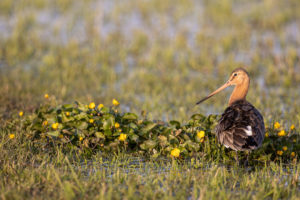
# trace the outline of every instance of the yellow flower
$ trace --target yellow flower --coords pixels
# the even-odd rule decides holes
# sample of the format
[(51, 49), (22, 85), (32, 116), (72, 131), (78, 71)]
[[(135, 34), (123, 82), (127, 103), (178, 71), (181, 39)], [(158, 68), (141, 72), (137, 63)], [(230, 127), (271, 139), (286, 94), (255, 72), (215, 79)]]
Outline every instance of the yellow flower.
[(291, 154), (291, 157), (295, 157), (295, 152), (291, 152), (290, 156)]
[(114, 128), (119, 128), (120, 126), (120, 124), (116, 122), (114, 126), (116, 127)]
[(92, 123), (90, 124), (94, 123), (94, 119), (89, 119), (89, 123)]
[(290, 130), (294, 130), (295, 129), (295, 125), (293, 123), (290, 127)]
[(275, 129), (279, 129), (281, 126), (279, 122), (275, 122), (274, 127)]
[(283, 153), (283, 151), (279, 150), (278, 152), (277, 150), (277, 155), (281, 156)]
[(48, 121), (46, 120), (44, 121), (43, 121), (42, 125), (45, 126), (49, 125), (48, 124)]
[(53, 125), (52, 123), (52, 127), (55, 131), (58, 127), (59, 123), (54, 123)]
[(283, 146), (282, 150), (283, 148), (283, 151), (287, 151), (288, 147), (287, 149), (287, 146)]
[(49, 97), (48, 93), (47, 95), (46, 93), (44, 96), (45, 99), (48, 99)]
[(20, 117), (22, 117), (24, 113), (22, 112), (24, 111), (20, 111), (19, 114)]
[(265, 137), (269, 137), (269, 133), (267, 131), (265, 134)]
[(80, 136), (79, 139), (79, 141), (82, 141), (83, 139), (84, 138)]
[(95, 103), (93, 102), (91, 102), (88, 107), (91, 109), (94, 109), (95, 107)]
[(103, 104), (99, 104), (98, 107), (99, 110), (105, 106)]
[(112, 103), (114, 106), (118, 106), (119, 104), (119, 103), (115, 98), (114, 100), (113, 98)]
[(296, 143), (298, 141), (295, 139), (293, 139), (293, 142)]
[(70, 116), (70, 112), (66, 112), (66, 116)]
[(171, 156), (175, 157), (179, 157), (180, 153), (180, 150), (177, 148), (173, 149), (171, 152)]
[(15, 138), (15, 134), (9, 134), (9, 138), (12, 139), (14, 139)]
[(205, 134), (206, 133), (202, 130), (203, 131), (198, 131), (197, 133), (197, 137), (201, 139), (202, 138), (204, 138)]
[(124, 142), (126, 140), (127, 136), (126, 134), (121, 133), (119, 137), (119, 141), (123, 141)]
[(286, 134), (287, 133), (283, 130), (279, 131), (281, 132), (278, 132), (278, 136), (285, 136)]

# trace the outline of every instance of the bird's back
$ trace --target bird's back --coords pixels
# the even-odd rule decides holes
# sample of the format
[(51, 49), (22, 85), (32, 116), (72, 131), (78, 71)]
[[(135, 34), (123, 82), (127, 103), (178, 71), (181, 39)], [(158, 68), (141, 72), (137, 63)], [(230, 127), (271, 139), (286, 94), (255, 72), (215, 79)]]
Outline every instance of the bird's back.
[(262, 116), (256, 108), (251, 104), (245, 100), (240, 100), (235, 102), (228, 107), (226, 109), (222, 115), (216, 128), (216, 134), (219, 142), (224, 145), (234, 150), (242, 151), (247, 150), (252, 150), (256, 149), (261, 146), (264, 138), (265, 130), (264, 122)]

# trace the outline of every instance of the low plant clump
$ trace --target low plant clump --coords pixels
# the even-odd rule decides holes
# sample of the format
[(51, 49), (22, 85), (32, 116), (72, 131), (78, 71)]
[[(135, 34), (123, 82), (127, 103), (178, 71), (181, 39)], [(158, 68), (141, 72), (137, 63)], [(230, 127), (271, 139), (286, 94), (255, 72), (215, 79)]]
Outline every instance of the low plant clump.
[[(214, 129), (218, 121), (218, 116), (214, 115), (204, 116), (200, 114), (194, 114), (184, 126), (179, 122), (174, 120), (167, 122), (148, 120), (145, 113), (142, 113), (142, 117), (130, 112), (122, 113), (118, 112), (119, 102), (113, 98), (112, 106), (107, 107), (102, 104), (97, 105), (93, 102), (87, 105), (77, 102), (73, 104), (68, 104), (56, 106), (52, 106), (49, 102), (41, 106), (32, 114), (26, 115), (21, 111), (18, 119), (13, 120), (12, 124), (21, 125), (27, 132), (26, 138), (47, 146), (59, 145), (66, 148), (79, 148), (87, 152), (101, 151), (108, 152), (124, 151), (132, 153), (136, 153), (156, 157), (160, 155), (176, 158), (181, 158), (199, 155), (204, 159), (208, 160), (212, 159), (217, 160), (223, 159), (223, 161), (234, 159), (234, 154), (218, 144), (214, 133)], [(299, 155), (300, 150), (299, 137), (293, 124), (289, 130), (282, 129), (280, 124), (277, 122), (267, 129), (263, 146), (258, 150), (254, 151), (251, 155), (253, 159), (264, 162), (272, 160), (296, 161)], [(9, 133), (9, 139), (14, 139), (16, 135)]]

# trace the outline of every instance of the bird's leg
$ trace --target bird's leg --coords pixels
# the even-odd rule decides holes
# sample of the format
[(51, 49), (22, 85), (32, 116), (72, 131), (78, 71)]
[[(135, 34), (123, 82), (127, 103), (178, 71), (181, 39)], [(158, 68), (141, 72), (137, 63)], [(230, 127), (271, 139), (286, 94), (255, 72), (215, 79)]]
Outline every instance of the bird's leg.
[(246, 151), (246, 160), (244, 162), (244, 167), (247, 167), (249, 162), (247, 161), (249, 161), (249, 157), (250, 151)]
[(239, 164), (239, 162), (238, 151), (234, 151), (236, 152), (236, 162), (239, 167), (240, 162)]

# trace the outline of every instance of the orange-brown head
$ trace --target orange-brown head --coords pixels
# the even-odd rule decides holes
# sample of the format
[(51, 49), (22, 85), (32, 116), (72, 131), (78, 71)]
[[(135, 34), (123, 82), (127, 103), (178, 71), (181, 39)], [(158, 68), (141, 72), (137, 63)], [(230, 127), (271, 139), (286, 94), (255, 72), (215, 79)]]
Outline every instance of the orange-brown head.
[(198, 102), (196, 103), (199, 104), (216, 94), (229, 86), (230, 86), (234, 85), (235, 87), (232, 93), (229, 101), (229, 105), (238, 100), (245, 99), (247, 94), (250, 82), (250, 79), (248, 73), (245, 69), (241, 68), (236, 68), (231, 74), (229, 79), (225, 84), (209, 95)]

